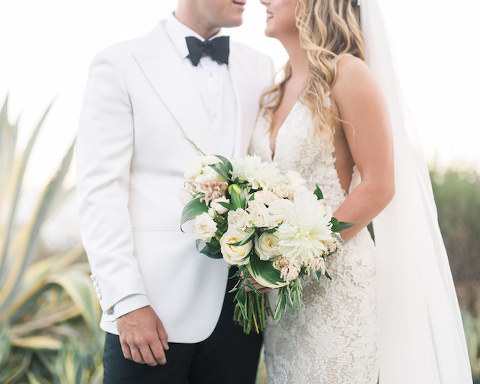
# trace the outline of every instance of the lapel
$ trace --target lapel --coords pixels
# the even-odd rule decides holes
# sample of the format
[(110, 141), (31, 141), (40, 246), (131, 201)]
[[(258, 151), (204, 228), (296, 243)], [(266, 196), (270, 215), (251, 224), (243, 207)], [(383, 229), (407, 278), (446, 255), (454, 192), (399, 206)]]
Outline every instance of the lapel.
[(250, 100), (252, 92), (251, 76), (249, 72), (249, 67), (243, 63), (244, 59), (235, 48), (234, 43), (232, 43), (229, 64), (229, 69), (233, 88), (237, 105), (237, 124), (234, 156), (243, 156), (247, 151), (253, 127), (252, 119), (254, 121), (256, 112), (252, 107), (252, 100)]
[(181, 134), (194, 141), (197, 146), (207, 154), (212, 151), (214, 138), (210, 126), (210, 122), (200, 96), (181, 58), (166, 32), (163, 21), (147, 36), (146, 48), (144, 52), (135, 53), (134, 57), (153, 88), (165, 105), (177, 123)]

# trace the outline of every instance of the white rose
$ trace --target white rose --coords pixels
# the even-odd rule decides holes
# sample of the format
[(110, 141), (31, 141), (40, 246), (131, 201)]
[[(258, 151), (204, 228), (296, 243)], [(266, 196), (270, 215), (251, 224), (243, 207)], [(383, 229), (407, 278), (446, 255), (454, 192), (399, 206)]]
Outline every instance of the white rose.
[(240, 230), (236, 228), (231, 228), (221, 237), (220, 242), (221, 250), (223, 257), (228, 264), (235, 265), (244, 265), (248, 264), (249, 260), (248, 256), (253, 246), (252, 241), (250, 241), (246, 244), (242, 246), (234, 246), (229, 244), (236, 243), (242, 241), (248, 234), (247, 232)]
[(260, 259), (267, 261), (279, 255), (278, 248), (278, 239), (275, 235), (270, 233), (265, 232), (259, 237), (255, 235), (255, 250)]
[(246, 211), (240, 208), (236, 209), (238, 210), (233, 211), (229, 211), (228, 216), (228, 225), (241, 230), (245, 229), (247, 222), (248, 215)]
[(193, 198), (192, 194), (187, 190), (185, 189), (180, 189), (177, 195), (180, 201), (184, 206), (190, 202)]
[(205, 242), (209, 242), (215, 234), (217, 230), (217, 225), (213, 219), (209, 215), (209, 214), (204, 212), (200, 215), (196, 217), (193, 230), (194, 238), (202, 240)]
[(220, 204), (220, 202), (228, 203), (230, 202), (226, 197), (222, 196), (221, 198), (215, 199), (211, 202), (211, 208), (212, 208), (219, 214), (223, 214), (229, 210)]
[(270, 225), (270, 215), (268, 210), (264, 204), (258, 203), (257, 204), (249, 206), (248, 211), (249, 213), (247, 222), (247, 226), (260, 228), (261, 227), (266, 227)]
[(281, 183), (280, 184), (276, 184), (273, 186), (272, 187), (272, 192), (277, 196), (280, 198), (288, 198), (290, 189), (289, 188), (287, 184)]
[(279, 198), (277, 195), (270, 191), (266, 190), (260, 190), (262, 191), (255, 192), (254, 195), (254, 201), (259, 203), (263, 203), (264, 204), (269, 205), (273, 202)]

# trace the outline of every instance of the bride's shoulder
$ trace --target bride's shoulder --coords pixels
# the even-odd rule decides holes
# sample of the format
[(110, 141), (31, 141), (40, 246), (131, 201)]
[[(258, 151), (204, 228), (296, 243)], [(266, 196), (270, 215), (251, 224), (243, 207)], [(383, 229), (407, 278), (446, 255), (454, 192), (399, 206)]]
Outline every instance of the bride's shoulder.
[(369, 67), (364, 61), (357, 57), (350, 55), (344, 55), (337, 59), (337, 73), (335, 82), (332, 88), (332, 97), (338, 100), (341, 99), (363, 98), (368, 95), (375, 94), (380, 91), (378, 85)]
[(352, 55), (347, 54), (339, 57), (336, 61), (336, 66), (337, 72), (336, 81), (333, 87), (343, 85), (344, 82), (349, 82), (354, 79), (359, 80), (365, 80), (372, 79), (373, 76), (367, 64), (361, 59)]

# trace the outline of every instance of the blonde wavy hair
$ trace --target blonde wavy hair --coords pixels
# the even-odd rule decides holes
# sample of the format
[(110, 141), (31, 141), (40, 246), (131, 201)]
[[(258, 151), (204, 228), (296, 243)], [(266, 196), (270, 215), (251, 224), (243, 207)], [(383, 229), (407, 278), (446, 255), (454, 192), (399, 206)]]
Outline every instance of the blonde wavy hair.
[[(316, 132), (327, 132), (333, 137), (337, 119), (329, 104), (329, 94), (335, 82), (337, 74), (336, 63), (338, 56), (348, 53), (365, 61), (365, 51), (363, 37), (360, 25), (360, 13), (356, 0), (298, 0), (296, 11), (296, 25), (299, 31), (301, 45), (307, 52), (310, 67), (308, 80), (302, 96), (302, 101), (312, 112), (315, 119)], [(291, 64), (289, 60), (283, 69), (283, 78), (279, 83), (274, 85), (263, 94), (261, 100), (261, 110), (264, 116), (271, 122), (274, 114), (281, 102), (285, 90), (285, 86), (292, 74)]]

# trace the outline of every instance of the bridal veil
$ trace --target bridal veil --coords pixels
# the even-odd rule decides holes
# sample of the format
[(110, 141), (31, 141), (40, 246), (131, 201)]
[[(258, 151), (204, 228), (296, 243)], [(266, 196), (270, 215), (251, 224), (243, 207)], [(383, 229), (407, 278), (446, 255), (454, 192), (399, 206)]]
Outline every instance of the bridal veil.
[(377, 258), (378, 292), (380, 384), (472, 384), (472, 378), (460, 312), (447, 256), (438, 224), (436, 208), (428, 172), (412, 123), (403, 102), (403, 98), (398, 82), (394, 60), (380, 4), (375, 0), (360, 0), (361, 18), (367, 53), (367, 62), (384, 92), (390, 111), (394, 144), (396, 194), (392, 201), (374, 221), (374, 228), (378, 254)]

